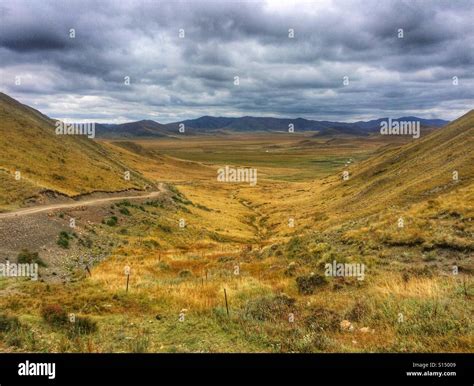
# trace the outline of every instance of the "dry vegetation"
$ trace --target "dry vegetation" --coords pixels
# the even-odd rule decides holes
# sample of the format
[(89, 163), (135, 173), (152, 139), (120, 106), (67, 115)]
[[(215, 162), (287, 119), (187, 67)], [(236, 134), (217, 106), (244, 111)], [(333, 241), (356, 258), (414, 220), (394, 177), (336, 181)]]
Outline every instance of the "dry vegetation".
[[(50, 191), (71, 196), (98, 191), (118, 191), (134, 188), (141, 189), (152, 184), (135, 171), (121, 162), (115, 155), (85, 136), (56, 135), (53, 121), (39, 112), (18, 102), (4, 94), (0, 93), (0, 180), (1, 184), (0, 195), (0, 210), (11, 210), (30, 202), (39, 200), (42, 192)], [(128, 182), (124, 177), (125, 171), (129, 171), (132, 177)], [(15, 179), (15, 172), (21, 172), (20, 180)]]
[[(357, 139), (351, 144), (303, 136), (250, 136), (101, 142), (101, 146), (149, 180), (173, 182), (166, 196), (149, 202), (114, 204), (109, 217), (90, 226), (96, 236), (113, 241), (110, 256), (91, 267), (90, 275), (80, 266), (71, 270), (71, 280), (65, 283), (0, 280), (0, 351), (118, 352), (469, 352), (473, 348), (472, 304), (473, 236), (473, 167), (472, 158), (473, 112), (450, 126), (408, 145), (383, 145), (380, 138)], [(258, 167), (258, 185), (218, 183), (215, 170), (222, 165)], [(366, 279), (324, 277), (324, 264), (333, 260), (366, 264)], [(63, 317), (72, 312), (80, 318), (80, 328), (72, 327)], [(339, 176), (350, 158), (350, 179), (344, 182)], [(132, 267), (127, 293), (124, 266)], [(459, 182), (452, 182), (452, 170), (459, 170)], [(225, 305), (224, 288), (228, 296), (229, 316)], [(397, 226), (400, 216), (404, 219), (403, 229)], [(178, 226), (181, 219), (185, 219), (186, 227)], [(294, 227), (289, 227), (289, 219), (294, 219)]]

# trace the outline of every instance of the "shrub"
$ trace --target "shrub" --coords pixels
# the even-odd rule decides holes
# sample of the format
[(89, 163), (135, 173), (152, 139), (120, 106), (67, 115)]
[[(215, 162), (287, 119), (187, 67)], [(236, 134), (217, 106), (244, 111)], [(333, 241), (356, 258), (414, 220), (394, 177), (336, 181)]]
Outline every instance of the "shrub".
[(158, 226), (163, 232), (170, 233), (172, 232), (172, 230), (170, 226), (162, 224), (158, 224)]
[(20, 323), (17, 317), (12, 317), (2, 314), (0, 314), (0, 332), (7, 332), (18, 329), (20, 327)]
[(88, 317), (84, 317), (76, 316), (74, 322), (71, 322), (65, 310), (59, 305), (47, 305), (42, 308), (41, 314), (43, 318), (47, 323), (53, 327), (61, 329), (66, 329), (68, 334), (72, 336), (76, 335), (89, 334), (97, 331), (97, 323)]
[(161, 261), (160, 263), (159, 261), (158, 267), (162, 270), (170, 270), (170, 265), (163, 261)]
[(304, 319), (304, 324), (310, 329), (314, 331), (318, 331), (322, 330), (327, 331), (337, 331), (340, 327), (340, 316), (334, 311), (318, 307), (314, 309), (310, 310), (310, 314)]
[(143, 204), (154, 207), (158, 207), (163, 208), (163, 202), (156, 200), (150, 200), (152, 201), (147, 201)]
[(370, 310), (367, 303), (365, 301), (357, 300), (356, 302), (350, 310), (346, 315), (346, 319), (358, 322), (360, 321), (369, 314)]
[(57, 180), (58, 181), (63, 181), (67, 179), (64, 176), (56, 174), (57, 173), (53, 173), (52, 175), (53, 179)]
[(297, 237), (293, 237), (288, 243), (286, 247), (286, 251), (288, 255), (289, 258), (293, 258), (298, 257), (298, 256), (302, 251), (304, 249), (302, 243), (301, 238)]
[(160, 244), (155, 240), (151, 239), (149, 240), (144, 240), (143, 243), (144, 246), (149, 249), (152, 249), (160, 247)]
[(44, 320), (49, 324), (55, 327), (61, 327), (65, 325), (69, 322), (67, 313), (63, 309), (60, 305), (47, 305), (42, 308), (41, 314)]
[(200, 204), (196, 204), (195, 206), (200, 209), (206, 211), (211, 212), (209, 211), (213, 211), (212, 210), (205, 206)]
[(300, 294), (308, 295), (313, 294), (315, 289), (319, 286), (325, 285), (327, 281), (325, 276), (316, 274), (312, 274), (307, 276), (301, 276), (296, 278), (296, 282), (298, 290)]
[(182, 278), (187, 278), (192, 276), (192, 273), (188, 270), (183, 270), (179, 272), (179, 277)]
[(249, 301), (246, 305), (244, 311), (245, 318), (249, 318), (262, 321), (269, 320), (275, 320), (285, 318), (287, 318), (295, 303), (296, 300), (284, 294), (281, 295), (260, 297)]
[(298, 259), (309, 260), (314, 257), (310, 250), (307, 242), (298, 236), (294, 237), (287, 243), (285, 251), (289, 259)]
[(38, 264), (38, 266), (45, 267), (47, 266), (44, 262), (39, 256), (38, 252), (29, 252), (27, 249), (23, 249), (19, 254), (18, 256), (18, 260), (17, 260), (19, 264)]
[(69, 333), (71, 335), (85, 335), (93, 333), (97, 331), (97, 323), (94, 321), (89, 317), (84, 317), (76, 316), (75, 318), (75, 322), (70, 324), (70, 328)]
[(106, 220), (105, 219), (105, 224), (109, 226), (115, 226), (118, 222), (118, 218), (115, 216), (111, 216), (111, 217)]
[(119, 212), (124, 215), (130, 216), (131, 214), (129, 210), (127, 209), (129, 208), (123, 207), (121, 208), (120, 208)]
[(65, 249), (68, 249), (69, 247), (69, 240), (72, 238), (69, 233), (65, 231), (61, 231), (58, 238), (57, 243), (60, 246)]

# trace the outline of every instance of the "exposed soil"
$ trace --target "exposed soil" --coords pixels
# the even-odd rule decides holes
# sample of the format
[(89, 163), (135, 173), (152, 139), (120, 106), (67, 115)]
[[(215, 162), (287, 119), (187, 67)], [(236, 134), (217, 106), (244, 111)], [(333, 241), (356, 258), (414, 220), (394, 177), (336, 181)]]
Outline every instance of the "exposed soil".
[[(162, 184), (159, 191), (138, 195), (131, 195), (130, 192), (124, 193), (96, 193), (92, 199), (90, 194), (77, 200), (69, 199), (73, 202), (65, 202), (26, 208), (14, 212), (0, 213), (0, 262), (5, 262), (7, 259), (16, 263), (19, 252), (25, 249), (31, 252), (38, 252), (41, 259), (46, 263), (48, 267), (40, 268), (40, 280), (55, 281), (69, 281), (73, 270), (79, 268), (84, 269), (86, 264), (92, 264), (106, 257), (116, 241), (108, 237), (103, 237), (95, 232), (95, 226), (100, 224), (104, 218), (113, 214), (110, 208), (111, 203), (124, 200), (134, 201), (147, 200), (162, 195), (167, 191)], [(58, 245), (58, 238), (61, 231), (68, 232), (71, 236), (69, 248), (64, 248)], [(72, 218), (76, 221), (73, 229), (70, 222)], [(87, 242), (92, 242), (93, 247), (87, 246)]]

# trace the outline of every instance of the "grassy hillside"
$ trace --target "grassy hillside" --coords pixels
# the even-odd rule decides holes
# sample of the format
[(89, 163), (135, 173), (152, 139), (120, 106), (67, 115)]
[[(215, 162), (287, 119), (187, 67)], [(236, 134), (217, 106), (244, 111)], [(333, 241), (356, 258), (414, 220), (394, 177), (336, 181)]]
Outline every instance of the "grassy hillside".
[[(343, 196), (338, 205), (359, 209), (367, 208), (373, 210), (387, 205), (408, 203), (426, 199), (457, 188), (472, 185), (474, 178), (474, 109), (443, 128), (432, 133), (423, 138), (397, 148), (389, 148), (379, 153), (379, 155), (357, 165), (350, 166), (346, 169), (350, 174), (349, 180), (342, 184), (338, 184), (336, 191), (332, 188), (330, 194)], [(458, 172), (458, 182), (453, 179), (453, 172)]]
[[(0, 207), (6, 208), (21, 205), (22, 201), (44, 190), (52, 190), (68, 195), (74, 195), (96, 191), (114, 191), (132, 188), (142, 189), (150, 183), (133, 170), (122, 163), (108, 150), (85, 136), (69, 135), (56, 135), (54, 121), (37, 111), (20, 103), (4, 94), (0, 93), (0, 178), (2, 182), (0, 193)], [(130, 181), (125, 180), (124, 173), (128, 169), (131, 173)], [(15, 171), (21, 172), (21, 180), (15, 180)]]
[(171, 134), (173, 134), (166, 126), (151, 120), (140, 120), (142, 121), (131, 122), (120, 124), (96, 124), (96, 133), (97, 137), (111, 138), (118, 137), (129, 137), (133, 138), (152, 137), (157, 138), (162, 137), (166, 137)]

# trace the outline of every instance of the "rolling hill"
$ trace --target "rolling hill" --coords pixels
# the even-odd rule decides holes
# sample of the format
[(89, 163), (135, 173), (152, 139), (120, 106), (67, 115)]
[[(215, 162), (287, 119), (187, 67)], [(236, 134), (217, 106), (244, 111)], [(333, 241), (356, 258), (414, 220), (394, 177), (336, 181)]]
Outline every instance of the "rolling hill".
[(120, 124), (96, 124), (96, 135), (104, 138), (125, 137), (165, 137), (172, 133), (167, 126), (151, 120), (140, 120), (142, 121), (131, 122)]
[[(341, 203), (344, 207), (361, 208), (370, 208), (378, 203), (383, 205), (400, 204), (429, 199), (443, 193), (462, 187), (468, 186), (472, 188), (474, 179), (474, 110), (471, 111), (442, 128), (426, 136), (399, 147), (394, 148), (390, 146), (381, 149), (379, 153), (358, 165), (349, 167), (350, 179), (340, 187), (343, 198)], [(458, 181), (454, 180), (452, 175), (457, 171)]]
[[(85, 136), (77, 135), (56, 135), (54, 121), (36, 110), (22, 104), (0, 92), (0, 179), (2, 187), (0, 191), (0, 207), (14, 206), (44, 191), (51, 191), (72, 196), (97, 191), (117, 191), (135, 188), (141, 189), (150, 182), (124, 164), (107, 149)], [(125, 171), (130, 171), (131, 175), (130, 181), (124, 178)], [(15, 179), (15, 174), (18, 170), (21, 174), (21, 179)]]
[[(292, 123), (295, 131), (317, 131), (319, 136), (338, 135), (342, 134), (362, 136), (378, 132), (380, 128), (380, 122), (389, 119), (384, 118), (368, 121), (359, 121), (353, 123), (311, 120), (300, 118), (281, 118), (244, 116), (236, 118), (204, 116), (199, 118), (166, 124), (162, 124), (150, 120), (146, 120), (115, 125), (111, 124), (104, 124), (98, 125), (98, 136), (105, 138), (161, 137), (178, 134), (179, 124), (184, 124), (185, 129), (188, 134), (213, 134), (225, 132), (288, 132), (289, 126)], [(420, 126), (424, 128), (440, 128), (449, 122), (439, 119), (426, 119), (414, 117), (400, 117), (392, 121), (408, 120), (413, 121), (420, 121)]]

